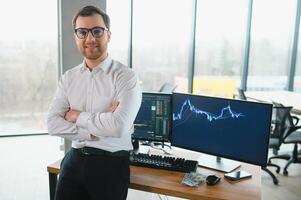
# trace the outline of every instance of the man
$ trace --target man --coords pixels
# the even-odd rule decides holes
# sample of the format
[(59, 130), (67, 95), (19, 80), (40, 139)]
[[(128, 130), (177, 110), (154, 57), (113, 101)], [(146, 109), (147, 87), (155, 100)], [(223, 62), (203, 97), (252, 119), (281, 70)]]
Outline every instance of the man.
[(115, 200), (126, 199), (129, 182), (129, 152), (132, 148), (131, 139), (131, 134), (133, 130), (133, 123), (141, 103), (141, 93), (136, 75), (133, 71), (120, 63), (110, 58), (107, 52), (107, 47), (111, 37), (109, 16), (99, 9), (93, 6), (86, 6), (77, 13), (73, 20), (74, 37), (78, 48), (84, 57), (83, 63), (69, 70), (61, 77), (55, 97), (50, 107), (47, 122), (49, 133), (55, 135), (72, 140), (72, 148), (65, 156), (61, 164), (61, 171), (56, 191), (56, 200)]

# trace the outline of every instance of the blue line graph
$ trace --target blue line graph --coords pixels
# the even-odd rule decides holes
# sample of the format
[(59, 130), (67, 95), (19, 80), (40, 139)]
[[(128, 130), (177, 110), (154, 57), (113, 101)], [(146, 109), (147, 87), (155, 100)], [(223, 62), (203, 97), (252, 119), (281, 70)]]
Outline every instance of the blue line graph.
[[(245, 116), (243, 113), (236, 113), (232, 111), (230, 105), (221, 109), (220, 114), (216, 115), (212, 113), (205, 111), (202, 110), (195, 107), (188, 98), (187, 98), (182, 105), (179, 113), (175, 114), (174, 112), (173, 115), (173, 121), (177, 121), (181, 120), (181, 123), (183, 123), (189, 118), (191, 114), (201, 115), (205, 115), (207, 120), (210, 122), (212, 122), (218, 120), (226, 119), (230, 118), (237, 119), (237, 118)], [(187, 111), (189, 112), (188, 116), (183, 117), (184, 113), (188, 112)]]

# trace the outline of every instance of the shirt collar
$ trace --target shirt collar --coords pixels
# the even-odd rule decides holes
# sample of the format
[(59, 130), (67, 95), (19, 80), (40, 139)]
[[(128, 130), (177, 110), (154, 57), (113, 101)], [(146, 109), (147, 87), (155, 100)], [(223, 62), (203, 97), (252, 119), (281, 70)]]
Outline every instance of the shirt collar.
[[(107, 71), (111, 65), (112, 61), (111, 57), (108, 55), (100, 64), (93, 68), (92, 72), (96, 73), (96, 72), (100, 71), (107, 72)], [(81, 74), (82, 73), (86, 70), (89, 70), (87, 66), (86, 65), (85, 61), (84, 60), (80, 69)]]

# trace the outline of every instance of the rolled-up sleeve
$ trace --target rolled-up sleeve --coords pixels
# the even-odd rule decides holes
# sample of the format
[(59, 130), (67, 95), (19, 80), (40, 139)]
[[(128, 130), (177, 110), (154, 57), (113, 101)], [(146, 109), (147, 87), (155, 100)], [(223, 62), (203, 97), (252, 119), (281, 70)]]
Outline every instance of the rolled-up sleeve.
[(82, 112), (79, 116), (76, 122), (76, 125), (99, 137), (120, 137), (124, 134), (128, 134), (130, 137), (132, 126), (141, 104), (141, 100), (142, 96), (137, 76), (131, 69), (127, 69), (116, 75), (115, 81), (116, 93), (114, 100), (120, 103), (117, 108), (114, 112), (100, 112), (94, 113), (86, 112)]

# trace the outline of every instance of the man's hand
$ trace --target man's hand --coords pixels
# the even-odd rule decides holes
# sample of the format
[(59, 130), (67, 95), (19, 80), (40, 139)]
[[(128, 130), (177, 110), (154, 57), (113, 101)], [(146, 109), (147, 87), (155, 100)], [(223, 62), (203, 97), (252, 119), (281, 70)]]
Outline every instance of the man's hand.
[(65, 113), (65, 118), (64, 116), (65, 120), (67, 120), (69, 122), (75, 123), (78, 117), (81, 112), (79, 111), (70, 109), (70, 110)]
[(115, 112), (115, 111), (117, 108), (119, 104), (119, 102), (113, 102), (112, 106), (109, 108), (108, 112), (113, 112), (111, 113)]
[(99, 139), (100, 138), (92, 134), (90, 134), (90, 137), (92, 141), (98, 141)]

